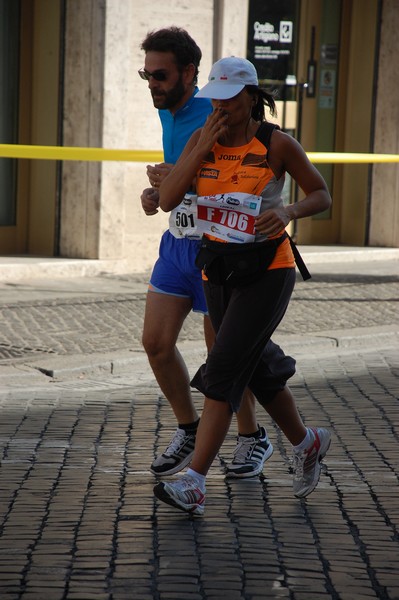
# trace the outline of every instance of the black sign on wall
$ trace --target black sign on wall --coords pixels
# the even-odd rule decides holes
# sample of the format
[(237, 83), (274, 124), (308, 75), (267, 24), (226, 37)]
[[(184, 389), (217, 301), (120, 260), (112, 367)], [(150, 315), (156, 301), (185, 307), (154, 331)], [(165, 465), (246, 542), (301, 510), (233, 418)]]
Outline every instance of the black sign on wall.
[(284, 84), (288, 76), (296, 74), (297, 19), (299, 0), (249, 0), (249, 9), (247, 45), (247, 58), (255, 65), (261, 85), (278, 87)]

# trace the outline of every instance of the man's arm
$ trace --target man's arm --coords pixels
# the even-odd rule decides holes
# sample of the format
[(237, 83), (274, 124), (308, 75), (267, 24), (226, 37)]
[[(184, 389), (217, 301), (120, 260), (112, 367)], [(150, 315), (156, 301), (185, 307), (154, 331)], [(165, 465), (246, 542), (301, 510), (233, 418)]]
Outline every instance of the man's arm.
[(157, 190), (153, 188), (147, 188), (142, 191), (141, 198), (142, 207), (146, 215), (150, 216), (154, 215), (158, 213), (159, 203), (159, 195)]
[(160, 163), (153, 165), (147, 165), (147, 175), (149, 179), (150, 185), (154, 188), (158, 188), (160, 184), (170, 172), (174, 165), (169, 163)]
[(159, 203), (159, 195), (157, 189), (164, 178), (168, 175), (174, 164), (163, 163), (153, 165), (147, 165), (147, 176), (152, 187), (144, 189), (141, 195), (142, 208), (147, 216), (151, 216), (158, 213)]

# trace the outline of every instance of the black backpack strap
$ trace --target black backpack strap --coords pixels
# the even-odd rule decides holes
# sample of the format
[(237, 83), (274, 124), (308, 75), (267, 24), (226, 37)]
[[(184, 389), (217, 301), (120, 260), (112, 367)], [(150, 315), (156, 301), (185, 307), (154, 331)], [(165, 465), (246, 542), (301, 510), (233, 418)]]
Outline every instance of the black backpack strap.
[(291, 248), (293, 252), (296, 264), (300, 273), (304, 281), (305, 281), (311, 278), (311, 274), (307, 268), (305, 263), (295, 243), (289, 235), (288, 236), (290, 242)]
[[(271, 136), (275, 129), (279, 130), (281, 128), (277, 125), (265, 121), (261, 123), (261, 124), (256, 134), (257, 139), (258, 139), (264, 144), (267, 149), (269, 149)], [(293, 252), (296, 264), (300, 273), (301, 273), (303, 280), (305, 281), (311, 278), (311, 275), (307, 268), (303, 259), (295, 243), (289, 235), (287, 234), (290, 242), (291, 248)]]
[(264, 120), (259, 127), (257, 132), (255, 136), (258, 139), (264, 144), (267, 149), (269, 149), (271, 136), (275, 129), (281, 129), (278, 125), (270, 123)]

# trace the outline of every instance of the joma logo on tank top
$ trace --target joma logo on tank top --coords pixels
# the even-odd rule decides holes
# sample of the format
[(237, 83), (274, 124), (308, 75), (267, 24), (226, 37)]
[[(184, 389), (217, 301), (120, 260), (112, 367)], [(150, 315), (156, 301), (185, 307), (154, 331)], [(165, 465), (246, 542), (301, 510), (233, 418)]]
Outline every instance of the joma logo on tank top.
[(220, 154), (219, 156), (218, 154), (217, 160), (229, 160), (234, 161), (241, 160), (241, 155), (224, 154)]

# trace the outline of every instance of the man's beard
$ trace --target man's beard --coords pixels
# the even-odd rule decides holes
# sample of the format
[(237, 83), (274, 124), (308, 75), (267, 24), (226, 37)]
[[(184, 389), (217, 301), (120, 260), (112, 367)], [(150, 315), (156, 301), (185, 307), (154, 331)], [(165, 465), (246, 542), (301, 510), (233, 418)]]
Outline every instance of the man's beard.
[[(179, 78), (175, 86), (167, 92), (159, 92), (156, 90), (151, 90), (151, 94), (153, 99), (154, 107), (158, 109), (170, 109), (180, 102), (185, 93), (185, 91), (181, 75)], [(154, 98), (154, 93), (157, 98)]]

